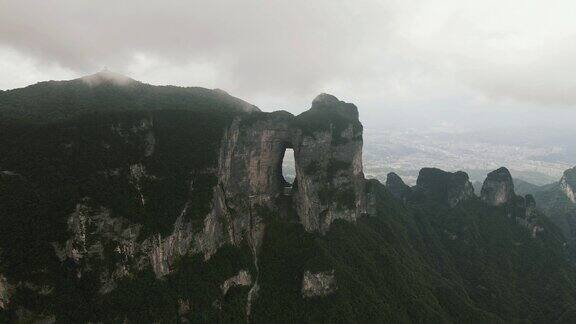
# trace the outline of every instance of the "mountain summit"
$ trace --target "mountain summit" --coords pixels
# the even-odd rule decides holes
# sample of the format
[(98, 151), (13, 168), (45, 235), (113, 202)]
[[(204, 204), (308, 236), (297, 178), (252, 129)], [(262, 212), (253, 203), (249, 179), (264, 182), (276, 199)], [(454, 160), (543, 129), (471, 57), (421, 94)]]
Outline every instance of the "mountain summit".
[(239, 113), (260, 111), (257, 107), (220, 90), (214, 90), (196, 87), (156, 86), (140, 82), (123, 75), (106, 70), (97, 73), (68, 81), (54, 81), (42, 82), (23, 88), (0, 92), (0, 120), (5, 119), (22, 122), (46, 123), (73, 119), (88, 113), (105, 113), (168, 110), (180, 110), (201, 112)]
[(501, 205), (510, 202), (515, 195), (513, 181), (510, 173), (508, 169), (504, 167), (502, 167), (489, 173), (483, 184), (481, 192), (481, 198), (490, 205), (495, 206)]
[(103, 83), (109, 83), (121, 86), (139, 82), (126, 76), (109, 70), (105, 68), (100, 72), (82, 77), (79, 79), (89, 84), (87, 85), (94, 86), (99, 85)]

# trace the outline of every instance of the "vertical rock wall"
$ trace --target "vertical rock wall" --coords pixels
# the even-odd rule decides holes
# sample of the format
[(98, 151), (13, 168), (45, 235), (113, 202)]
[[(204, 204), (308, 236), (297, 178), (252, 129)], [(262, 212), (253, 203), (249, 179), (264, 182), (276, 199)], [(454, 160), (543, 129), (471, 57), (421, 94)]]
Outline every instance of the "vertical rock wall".
[(561, 177), (560, 183), (561, 189), (569, 200), (573, 203), (576, 203), (576, 167), (565, 171), (562, 178)]
[[(223, 220), (230, 241), (238, 244), (245, 236), (257, 247), (263, 226), (257, 208), (264, 208), (274, 211), (291, 206), (280, 205), (283, 196), (289, 196), (288, 200), (297, 212), (299, 220), (307, 230), (325, 233), (336, 218), (353, 221), (365, 212), (364, 176), (362, 170), (362, 128), (359, 122), (357, 109), (354, 105), (342, 102), (332, 96), (324, 94), (316, 97), (310, 110), (296, 117), (284, 111), (269, 113), (255, 113), (234, 121), (225, 133), (220, 154), (219, 175), (219, 186), (214, 200), (223, 202), (219, 217)], [(282, 161), (286, 148), (294, 149), (296, 176), (293, 188), (287, 192), (287, 183), (282, 175)]]
[(297, 117), (298, 124), (303, 135), (294, 150), (296, 163), (296, 185), (295, 200), (301, 222), (307, 231), (318, 231), (324, 234), (329, 228), (331, 223), (337, 219), (353, 221), (366, 212), (365, 184), (362, 165), (362, 127), (358, 120), (358, 112), (356, 106), (340, 101), (331, 95), (321, 94), (313, 102), (311, 109)]
[(489, 205), (494, 206), (498, 206), (512, 201), (515, 196), (514, 187), (511, 175), (507, 168), (502, 167), (489, 173), (483, 184), (481, 192), (481, 198)]

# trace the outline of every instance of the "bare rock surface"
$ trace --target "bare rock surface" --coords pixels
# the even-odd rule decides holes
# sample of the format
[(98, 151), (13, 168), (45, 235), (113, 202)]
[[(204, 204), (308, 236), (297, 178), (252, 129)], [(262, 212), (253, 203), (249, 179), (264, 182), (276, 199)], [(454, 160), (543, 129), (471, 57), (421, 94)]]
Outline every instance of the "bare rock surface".
[(11, 288), (7, 281), (7, 280), (1, 273), (0, 275), (0, 310), (5, 308), (7, 307), (10, 300), (10, 292)]
[(498, 169), (489, 173), (483, 184), (481, 192), (481, 197), (488, 205), (497, 206), (512, 202), (515, 196), (513, 180), (509, 171), (504, 166)]
[(565, 171), (562, 178), (561, 177), (560, 183), (561, 189), (569, 200), (573, 203), (576, 203), (576, 167), (573, 168)]
[(302, 295), (307, 298), (312, 297), (325, 296), (334, 293), (337, 289), (335, 276), (334, 274), (334, 270), (330, 270), (332, 271), (328, 271), (313, 273), (307, 270), (304, 274), (302, 285)]
[(236, 275), (225, 280), (223, 284), (221, 286), (222, 294), (226, 296), (226, 294), (230, 288), (237, 286), (249, 286), (252, 284), (252, 280), (251, 276), (248, 271), (244, 270), (240, 270), (237, 275)]

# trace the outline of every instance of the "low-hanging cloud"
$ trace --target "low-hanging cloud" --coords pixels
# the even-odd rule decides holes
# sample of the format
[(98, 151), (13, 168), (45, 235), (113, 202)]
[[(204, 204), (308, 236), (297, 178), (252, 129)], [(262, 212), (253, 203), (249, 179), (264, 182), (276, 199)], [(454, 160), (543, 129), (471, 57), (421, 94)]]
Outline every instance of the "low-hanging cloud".
[[(289, 99), (326, 91), (336, 92), (352, 99), (375, 105), (462, 101), (476, 104), (480, 100), (511, 100), (545, 106), (568, 106), (576, 103), (576, 83), (572, 81), (576, 63), (572, 58), (576, 48), (572, 45), (576, 32), (576, 4), (571, 1), (539, 1), (535, 0), (483, 1), (449, 0), (445, 1), (353, 0), (281, 1), (246, 0), (144, 1), (0, 0), (0, 49), (18, 54), (28, 67), (32, 64), (46, 75), (53, 75), (54, 66), (60, 67), (63, 74), (86, 75), (107, 66), (111, 69), (151, 83), (207, 86), (223, 88), (241, 97), (263, 99), (273, 96)], [(9, 88), (11, 81), (0, 76), (0, 85)]]

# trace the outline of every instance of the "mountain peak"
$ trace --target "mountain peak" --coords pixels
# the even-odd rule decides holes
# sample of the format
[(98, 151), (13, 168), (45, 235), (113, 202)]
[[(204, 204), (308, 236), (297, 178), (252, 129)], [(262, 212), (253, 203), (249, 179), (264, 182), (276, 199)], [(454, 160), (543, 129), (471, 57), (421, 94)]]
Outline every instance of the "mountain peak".
[(576, 203), (576, 167), (574, 167), (574, 168), (566, 170), (563, 175), (563, 176), (560, 181), (560, 184), (562, 189), (568, 198), (572, 203)]
[(347, 118), (358, 120), (358, 111), (357, 107), (353, 104), (345, 102), (340, 100), (336, 97), (330, 94), (322, 93), (313, 100), (311, 110), (327, 112), (335, 113)]
[(511, 174), (507, 168), (502, 167), (489, 173), (483, 184), (481, 194), (481, 198), (491, 206), (496, 206), (504, 204), (511, 201), (515, 196), (514, 186)]
[(315, 97), (315, 98), (312, 103), (313, 106), (320, 104), (323, 105), (332, 105), (337, 104), (341, 101), (338, 98), (330, 94), (324, 93), (322, 93)]
[(122, 85), (120, 86), (126, 85), (137, 82), (137, 81), (131, 78), (121, 74), (111, 71), (106, 68), (94, 74), (85, 76), (79, 79), (91, 86), (96, 86), (105, 83), (111, 83), (117, 85)]

